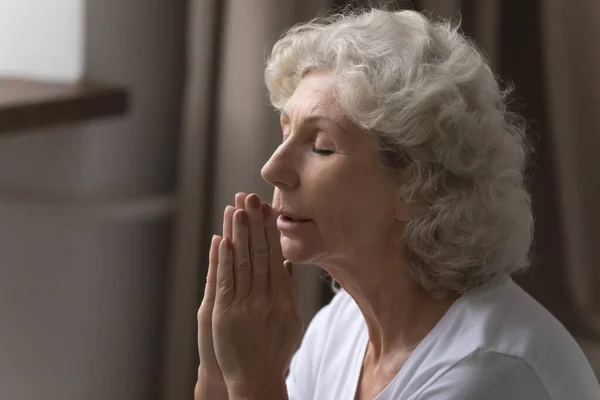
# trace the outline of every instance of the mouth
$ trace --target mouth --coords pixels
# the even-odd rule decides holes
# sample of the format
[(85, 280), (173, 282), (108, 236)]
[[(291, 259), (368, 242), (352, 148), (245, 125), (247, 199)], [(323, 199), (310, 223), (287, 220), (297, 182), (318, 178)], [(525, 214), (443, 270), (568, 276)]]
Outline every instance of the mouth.
[(282, 216), (280, 217), (283, 222), (294, 223), (299, 223), (311, 221), (308, 219), (301, 219), (291, 218), (286, 216)]
[(301, 228), (311, 221), (310, 219), (303, 216), (299, 214), (292, 213), (285, 211), (278, 211), (279, 216), (277, 220), (277, 226), (280, 231), (294, 231)]
[(286, 222), (292, 222), (296, 223), (303, 222), (307, 222), (311, 220), (309, 219), (297, 214), (290, 213), (286, 212), (279, 212), (280, 219)]

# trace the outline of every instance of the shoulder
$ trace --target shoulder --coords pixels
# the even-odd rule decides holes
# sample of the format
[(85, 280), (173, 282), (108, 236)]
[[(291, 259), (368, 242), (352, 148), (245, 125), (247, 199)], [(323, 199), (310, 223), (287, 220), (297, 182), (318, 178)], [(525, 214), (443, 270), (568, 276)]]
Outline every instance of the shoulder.
[(534, 369), (522, 358), (487, 350), (478, 350), (458, 361), (454, 366), (441, 375), (421, 392), (417, 398), (419, 400), (476, 400), (485, 398), (487, 400), (551, 400), (552, 398)]
[(560, 322), (546, 309), (510, 279), (501, 284), (466, 296), (465, 301), (466, 321), (469, 327), (470, 339), (475, 339), (476, 348), (520, 358), (524, 360), (542, 375), (552, 365), (564, 365), (587, 364), (582, 352), (574, 338)]
[[(454, 313), (458, 317), (456, 322), (461, 325), (461, 336), (467, 336), (473, 345), (467, 350), (465, 354), (471, 353), (474, 349), (484, 349), (522, 358), (531, 363), (535, 362), (534, 358), (541, 352), (547, 351), (549, 356), (561, 357), (578, 348), (577, 344), (569, 332), (553, 315), (509, 278), (496, 284), (479, 288), (465, 294), (459, 301), (462, 314)], [(557, 347), (566, 351), (558, 350)], [(460, 343), (460, 338), (456, 338)]]
[[(439, 336), (432, 347), (437, 358), (428, 357), (428, 363), (438, 366), (441, 373), (430, 376), (437, 386), (430, 386), (430, 390), (438, 390), (439, 385), (450, 384), (474, 397), (463, 396), (456, 397), (462, 399), (477, 398), (478, 391), (503, 394), (498, 398), (531, 399), (546, 399), (551, 393), (552, 399), (597, 398), (600, 389), (588, 361), (573, 337), (556, 318), (510, 279), (502, 283), (478, 289), (466, 294), (457, 302), (458, 306), (451, 314), (443, 335)], [(521, 392), (529, 395), (522, 398), (510, 391), (518, 387)], [(438, 397), (423, 397), (418, 400), (436, 399)], [(490, 394), (484, 398), (496, 399)]]

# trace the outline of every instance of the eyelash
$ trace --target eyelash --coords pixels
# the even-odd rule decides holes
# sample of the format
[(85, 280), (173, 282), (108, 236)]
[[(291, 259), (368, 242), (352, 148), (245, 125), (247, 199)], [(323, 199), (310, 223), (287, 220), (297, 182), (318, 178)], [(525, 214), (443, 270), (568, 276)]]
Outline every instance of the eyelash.
[[(326, 149), (322, 149), (316, 148), (315, 144), (313, 142), (312, 146), (311, 151), (321, 156), (329, 156), (335, 153), (335, 151)], [(285, 131), (284, 133), (284, 138), (282, 142), (282, 145), (285, 141)]]
[(314, 146), (314, 144), (313, 143), (312, 150), (313, 152), (322, 156), (328, 156), (333, 154), (334, 152), (335, 151), (324, 149), (319, 149)]

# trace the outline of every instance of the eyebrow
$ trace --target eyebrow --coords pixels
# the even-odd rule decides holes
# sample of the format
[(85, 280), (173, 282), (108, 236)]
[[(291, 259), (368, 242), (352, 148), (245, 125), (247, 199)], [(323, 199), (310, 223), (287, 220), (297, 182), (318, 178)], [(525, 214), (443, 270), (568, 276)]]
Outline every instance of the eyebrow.
[[(337, 126), (338, 128), (344, 132), (346, 132), (346, 129), (342, 126), (334, 119), (328, 116), (324, 115), (316, 114), (318, 115), (312, 115), (306, 118), (302, 123), (303, 124), (314, 122), (320, 120), (325, 120), (330, 122)], [(281, 116), (288, 120), (291, 120), (286, 112), (282, 110), (281, 112)]]

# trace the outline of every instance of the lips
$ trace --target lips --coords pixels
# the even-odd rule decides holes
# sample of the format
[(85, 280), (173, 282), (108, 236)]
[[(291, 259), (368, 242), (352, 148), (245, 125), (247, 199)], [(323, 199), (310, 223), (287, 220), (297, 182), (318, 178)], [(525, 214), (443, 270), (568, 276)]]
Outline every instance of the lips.
[(303, 216), (296, 214), (285, 212), (281, 212), (277, 219), (277, 227), (279, 231), (283, 233), (292, 235), (301, 231), (305, 227), (311, 224), (311, 220)]
[(303, 222), (310, 221), (310, 219), (303, 216), (299, 214), (294, 213), (285, 211), (280, 211), (278, 212), (280, 216), (284, 221), (295, 222)]
[(310, 220), (308, 219), (301, 219), (293, 218), (282, 215), (281, 217), (284, 221), (295, 222), (306, 222)]

